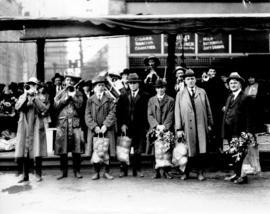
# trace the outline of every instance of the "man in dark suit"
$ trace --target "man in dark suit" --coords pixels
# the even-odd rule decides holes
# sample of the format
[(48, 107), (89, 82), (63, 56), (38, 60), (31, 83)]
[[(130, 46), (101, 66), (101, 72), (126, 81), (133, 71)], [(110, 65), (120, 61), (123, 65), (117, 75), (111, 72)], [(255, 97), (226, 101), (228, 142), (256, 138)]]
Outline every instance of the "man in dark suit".
[[(230, 74), (227, 80), (231, 93), (228, 98), (226, 102), (226, 106), (225, 106), (223, 119), (222, 130), (223, 145), (224, 149), (228, 146), (232, 138), (240, 136), (241, 132), (252, 132), (251, 121), (251, 116), (249, 110), (249, 102), (248, 98), (242, 90), (242, 86), (245, 80), (236, 72)], [(247, 177), (241, 177), (241, 169), (244, 158), (244, 155), (240, 160), (234, 163), (234, 175), (225, 178), (225, 180), (232, 181), (239, 184), (247, 182)]]
[[(131, 73), (128, 77), (128, 83), (130, 90), (127, 94), (120, 98), (121, 100), (119, 108), (123, 116), (119, 118), (119, 127), (121, 127), (121, 131), (131, 137), (132, 141), (131, 153), (135, 153), (134, 154), (131, 160), (131, 163), (133, 167), (133, 176), (137, 176), (142, 177), (144, 176), (141, 170), (141, 154), (145, 148), (146, 136), (146, 132), (148, 129), (147, 112), (147, 108), (148, 100), (149, 96), (140, 89), (139, 88), (139, 84), (141, 81), (136, 73)], [(121, 162), (121, 172), (120, 177), (127, 176), (127, 165)]]

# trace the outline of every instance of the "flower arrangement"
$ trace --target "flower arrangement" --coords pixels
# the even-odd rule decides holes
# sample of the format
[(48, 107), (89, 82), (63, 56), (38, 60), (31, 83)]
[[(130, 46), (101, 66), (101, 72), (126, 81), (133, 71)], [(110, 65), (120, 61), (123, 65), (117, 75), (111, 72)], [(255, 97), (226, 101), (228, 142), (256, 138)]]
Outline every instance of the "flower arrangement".
[(236, 162), (240, 161), (242, 157), (246, 155), (248, 150), (248, 147), (251, 146), (255, 147), (257, 144), (257, 143), (254, 136), (250, 133), (242, 132), (240, 136), (241, 137), (236, 137), (232, 139), (229, 145), (229, 148), (224, 152), (227, 154), (231, 155), (235, 162)]

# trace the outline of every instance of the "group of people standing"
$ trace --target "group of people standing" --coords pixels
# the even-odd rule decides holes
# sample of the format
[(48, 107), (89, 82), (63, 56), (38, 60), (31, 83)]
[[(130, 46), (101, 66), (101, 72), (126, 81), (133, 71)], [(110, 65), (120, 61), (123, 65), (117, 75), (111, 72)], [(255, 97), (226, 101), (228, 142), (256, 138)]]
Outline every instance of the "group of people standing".
[[(174, 133), (176, 138), (184, 138), (187, 144), (189, 159), (193, 159), (197, 166), (198, 180), (205, 180), (204, 172), (205, 166), (205, 155), (208, 150), (209, 132), (220, 129), (215, 124), (222, 126), (222, 137), (228, 144), (233, 137), (240, 135), (242, 131), (253, 132), (247, 96), (242, 89), (243, 78), (236, 72), (230, 74), (226, 81), (231, 92), (227, 100), (224, 104), (222, 125), (217, 122), (213, 118), (215, 103), (209, 100), (206, 90), (197, 86), (194, 70), (178, 67), (175, 71), (177, 78), (175, 88), (177, 94), (175, 98), (166, 93), (167, 83), (165, 78), (155, 71), (156, 66), (159, 61), (156, 57), (152, 56), (143, 61), (148, 68), (148, 73), (143, 81), (137, 74), (125, 69), (122, 73), (122, 84), (121, 93), (117, 100), (113, 98), (106, 88), (107, 80), (105, 76), (99, 76), (92, 80), (91, 86), (94, 92), (88, 89), (84, 92), (77, 89), (81, 78), (69, 74), (64, 77), (59, 76), (54, 77), (54, 81), (63, 80), (65, 87), (57, 83), (54, 96), (46, 93), (46, 87), (35, 78), (31, 77), (24, 87), (24, 92), (19, 98), (15, 107), (19, 114), (17, 136), (18, 140), (15, 155), (19, 168), (23, 170), (23, 177), (19, 182), (29, 181), (29, 159), (35, 159), (35, 165), (37, 181), (42, 181), (42, 157), (47, 155), (45, 131), (49, 124), (53, 124), (56, 128), (56, 137), (54, 145), (55, 154), (60, 156), (61, 175), (56, 179), (65, 179), (68, 175), (68, 153), (72, 152), (74, 178), (81, 179), (80, 168), (82, 153), (91, 157), (93, 153), (93, 139), (97, 136), (102, 136), (109, 139), (109, 152), (110, 158), (116, 156), (116, 137), (120, 135), (128, 136), (132, 139), (131, 150), (131, 163), (133, 176), (143, 177), (141, 161), (141, 155), (145, 150), (147, 142), (146, 135), (149, 130), (157, 130), (161, 132), (170, 131)], [(102, 163), (93, 162), (94, 170), (93, 180), (99, 179), (102, 167), (104, 167), (103, 177), (110, 180), (114, 178), (110, 172), (110, 159)], [(246, 178), (241, 177), (239, 166), (235, 166), (235, 175), (225, 179), (242, 183), (247, 182)], [(127, 176), (129, 166), (124, 162), (120, 162), (120, 177)], [(188, 164), (181, 176), (182, 181), (188, 179), (191, 168)], [(164, 175), (167, 179), (172, 177), (168, 169), (164, 169)], [(160, 178), (160, 169), (156, 169), (154, 178)], [(223, 111), (221, 107), (219, 113)]]

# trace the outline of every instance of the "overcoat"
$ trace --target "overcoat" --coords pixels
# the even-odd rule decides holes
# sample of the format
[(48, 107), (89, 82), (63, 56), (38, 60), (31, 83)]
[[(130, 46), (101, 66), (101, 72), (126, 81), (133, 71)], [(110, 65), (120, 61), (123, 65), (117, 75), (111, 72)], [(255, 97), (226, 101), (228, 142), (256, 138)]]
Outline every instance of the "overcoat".
[(184, 131), (186, 140), (188, 147), (189, 156), (192, 157), (202, 153), (206, 153), (207, 151), (208, 130), (208, 126), (213, 126), (213, 121), (210, 104), (206, 93), (203, 88), (196, 87), (195, 96), (194, 94), (195, 111), (192, 105), (191, 98), (187, 88), (185, 86), (185, 89), (177, 93), (175, 107), (175, 129)]
[(251, 112), (250, 111), (250, 102), (249, 98), (245, 95), (243, 91), (241, 91), (238, 95), (235, 100), (232, 101), (233, 97), (233, 94), (229, 95), (226, 104), (223, 118), (222, 127), (222, 138), (230, 140), (233, 137), (239, 137), (242, 131), (246, 132), (247, 131), (252, 132)]
[(68, 96), (68, 91), (62, 92), (60, 96), (56, 95), (54, 102), (54, 109), (57, 116), (56, 120), (56, 124), (57, 132), (56, 130), (55, 150), (55, 154), (59, 155), (63, 154), (67, 154), (69, 152), (78, 153), (82, 153), (81, 136), (82, 138), (81, 132), (80, 113), (83, 106), (83, 97), (80, 91), (76, 90), (76, 94), (73, 98)]
[(88, 99), (85, 111), (85, 121), (88, 128), (88, 132), (86, 150), (85, 152), (87, 156), (91, 156), (93, 151), (93, 137), (97, 136), (94, 130), (97, 125), (101, 128), (104, 124), (107, 128), (107, 130), (104, 137), (109, 138), (110, 145), (109, 152), (110, 156), (113, 157), (116, 155), (115, 137), (116, 111), (116, 106), (114, 101), (110, 96), (105, 93), (104, 93), (101, 100), (98, 100), (96, 94), (93, 95)]
[(38, 94), (32, 97), (28, 95), (24, 94), (19, 97), (19, 98), (15, 106), (15, 110), (19, 111), (19, 116), (17, 134), (16, 139), (17, 137), (17, 142), (15, 150), (15, 158), (26, 157), (28, 152), (30, 158), (47, 156), (47, 152), (46, 129), (50, 121), (50, 117), (48, 111), (50, 107), (50, 103), (48, 94)]
[(173, 128), (174, 122), (174, 99), (171, 97), (165, 94), (163, 99), (159, 103), (157, 96), (154, 96), (149, 100), (148, 105), (148, 120), (150, 127), (150, 131), (158, 125), (164, 125), (166, 130), (168, 130), (172, 131), (174, 127)]
[(135, 99), (132, 98), (130, 90), (126, 95), (120, 98), (123, 99), (119, 102), (121, 103), (120, 110), (122, 112), (122, 116), (119, 121), (119, 127), (121, 127), (124, 123), (128, 128), (127, 132), (128, 136), (132, 138), (132, 145), (134, 148), (134, 153), (141, 153), (145, 151), (146, 141), (146, 134), (149, 126), (147, 118), (147, 111), (149, 96), (148, 94), (144, 92), (140, 89)]

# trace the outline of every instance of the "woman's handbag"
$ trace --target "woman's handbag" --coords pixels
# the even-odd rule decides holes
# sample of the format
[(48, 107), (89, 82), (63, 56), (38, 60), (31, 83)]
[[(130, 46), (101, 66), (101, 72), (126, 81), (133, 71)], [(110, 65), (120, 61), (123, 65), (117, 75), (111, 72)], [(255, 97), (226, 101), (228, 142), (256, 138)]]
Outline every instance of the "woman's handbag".
[(91, 163), (102, 163), (109, 164), (109, 156), (108, 152), (109, 146), (109, 138), (105, 138), (104, 135), (102, 137), (98, 136), (93, 138), (93, 154), (91, 159)]
[(131, 143), (131, 138), (125, 135), (122, 135), (118, 137), (117, 140), (116, 152), (117, 158), (120, 162), (125, 162), (128, 166), (130, 163), (130, 156), (129, 158)]

